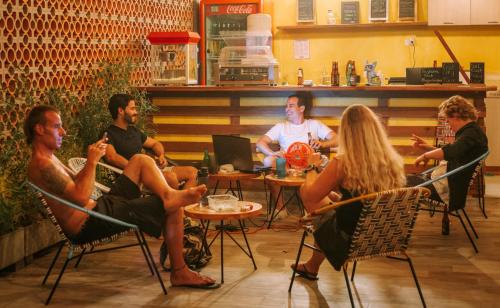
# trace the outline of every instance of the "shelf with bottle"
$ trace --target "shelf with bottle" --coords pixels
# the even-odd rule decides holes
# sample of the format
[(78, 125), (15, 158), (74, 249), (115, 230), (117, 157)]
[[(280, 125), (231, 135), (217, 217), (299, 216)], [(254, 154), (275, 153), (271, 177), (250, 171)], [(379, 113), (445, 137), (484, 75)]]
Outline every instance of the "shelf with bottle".
[(316, 31), (321, 30), (325, 31), (348, 30), (371, 30), (369, 29), (378, 30), (397, 30), (403, 28), (412, 28), (410, 29), (427, 28), (429, 23), (425, 22), (374, 22), (372, 23), (344, 24), (303, 24), (295, 25), (277, 26), (277, 29), (283, 31)]

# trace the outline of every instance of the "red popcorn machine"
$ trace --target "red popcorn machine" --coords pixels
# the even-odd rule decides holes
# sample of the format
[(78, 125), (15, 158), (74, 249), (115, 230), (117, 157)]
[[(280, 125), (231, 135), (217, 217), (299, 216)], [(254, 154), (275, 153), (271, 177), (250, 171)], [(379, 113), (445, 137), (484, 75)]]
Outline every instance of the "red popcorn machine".
[(198, 33), (184, 31), (186, 32), (153, 32), (148, 35), (147, 38), (151, 44), (151, 63), (152, 83), (156, 85), (189, 85), (198, 84), (198, 44), (200, 37)]

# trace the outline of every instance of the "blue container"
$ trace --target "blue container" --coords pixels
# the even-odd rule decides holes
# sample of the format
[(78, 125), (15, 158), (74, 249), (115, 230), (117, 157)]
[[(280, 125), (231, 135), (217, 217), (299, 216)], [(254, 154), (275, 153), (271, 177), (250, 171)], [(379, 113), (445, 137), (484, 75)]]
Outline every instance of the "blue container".
[(285, 178), (286, 176), (286, 159), (284, 158), (278, 157), (276, 160), (276, 165), (277, 177), (280, 178)]

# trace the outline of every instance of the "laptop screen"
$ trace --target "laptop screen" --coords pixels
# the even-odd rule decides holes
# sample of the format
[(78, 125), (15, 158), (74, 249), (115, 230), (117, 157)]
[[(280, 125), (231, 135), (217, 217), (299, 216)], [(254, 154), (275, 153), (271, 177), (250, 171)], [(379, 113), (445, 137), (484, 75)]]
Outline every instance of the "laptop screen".
[(252, 171), (254, 165), (250, 140), (249, 138), (227, 135), (212, 135), (215, 158), (218, 166), (225, 164), (232, 164), (235, 170), (246, 171)]

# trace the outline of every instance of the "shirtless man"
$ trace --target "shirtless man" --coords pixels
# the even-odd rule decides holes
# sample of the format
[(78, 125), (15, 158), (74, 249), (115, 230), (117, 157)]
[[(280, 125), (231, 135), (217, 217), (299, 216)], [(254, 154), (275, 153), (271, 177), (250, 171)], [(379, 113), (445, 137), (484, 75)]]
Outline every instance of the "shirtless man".
[[(61, 146), (65, 133), (58, 110), (49, 106), (38, 106), (33, 108), (27, 117), (24, 126), (27, 143), (31, 145), (32, 154), (28, 169), (28, 177), (30, 181), (48, 191), (83, 207), (136, 225), (147, 234), (157, 237), (163, 232), (165, 241), (170, 249), (169, 254), (173, 270), (170, 279), (173, 286), (184, 286), (202, 288), (212, 288), (220, 286), (212, 279), (189, 270), (184, 261), (183, 254), (183, 206), (197, 202), (206, 191), (206, 187), (202, 185), (179, 191), (172, 188), (168, 185), (152, 158), (144, 155), (135, 155), (128, 163), (123, 174), (113, 185), (109, 194), (104, 195), (95, 201), (89, 198), (94, 188), (97, 162), (105, 155), (107, 145), (105, 140), (101, 140), (89, 146), (86, 166), (76, 175), (53, 155)], [(48, 199), (49, 206), (66, 234), (76, 242), (84, 242), (120, 231), (122, 227), (110, 226), (96, 218)], [(143, 184), (155, 195), (145, 198), (140, 198), (139, 184)]]

